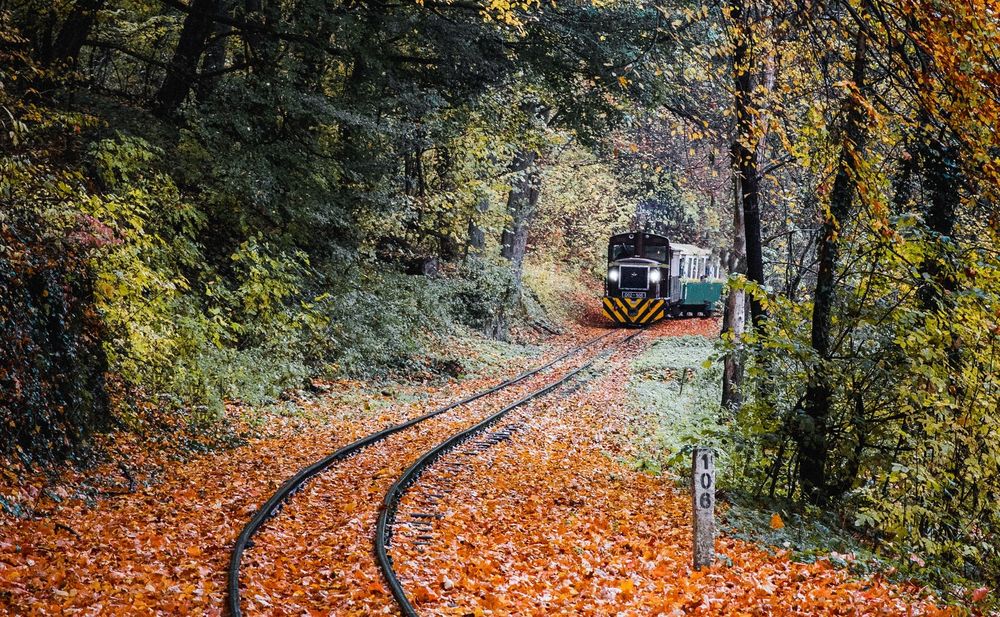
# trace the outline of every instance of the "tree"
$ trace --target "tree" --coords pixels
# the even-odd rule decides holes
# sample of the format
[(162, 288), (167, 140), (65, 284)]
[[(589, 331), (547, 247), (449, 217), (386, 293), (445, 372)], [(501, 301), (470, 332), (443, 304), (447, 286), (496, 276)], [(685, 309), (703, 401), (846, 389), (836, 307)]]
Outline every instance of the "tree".
[(537, 207), (540, 191), (540, 173), (537, 150), (517, 150), (511, 168), (513, 178), (507, 201), (507, 209), (510, 219), (509, 225), (504, 228), (501, 240), (501, 256), (510, 261), (519, 287), (527, 243), (529, 226)]
[(193, 0), (187, 11), (179, 37), (163, 81), (155, 96), (155, 109), (158, 113), (167, 114), (173, 113), (187, 97), (196, 81), (198, 67), (205, 52), (209, 45), (209, 39), (215, 30), (216, 18), (222, 14), (223, 0)]
[[(760, 204), (760, 166), (763, 155), (764, 135), (760, 125), (761, 110), (759, 103), (755, 101), (759, 84), (766, 92), (773, 83), (773, 66), (769, 78), (760, 83), (757, 77), (758, 70), (758, 59), (754, 57), (755, 52), (751, 47), (755, 37), (751, 7), (743, 0), (736, 0), (729, 5), (733, 28), (734, 44), (732, 62), (734, 93), (734, 112), (736, 125), (733, 138), (731, 155), (734, 172), (738, 187), (734, 194), (738, 200), (737, 205), (742, 211), (740, 218), (744, 229), (735, 232), (736, 237), (742, 235), (746, 261), (745, 268), (748, 279), (761, 286), (765, 285), (763, 265)], [(751, 297), (750, 305), (754, 324), (759, 326), (763, 313), (760, 301)]]
[(823, 221), (821, 233), (817, 248), (819, 266), (813, 300), (811, 342), (818, 360), (816, 368), (809, 381), (804, 402), (804, 415), (797, 435), (799, 450), (799, 477), (804, 494), (812, 501), (821, 502), (849, 488), (854, 479), (852, 474), (839, 484), (831, 484), (827, 475), (828, 446), (826, 440), (833, 387), (830, 381), (830, 375), (824, 368), (824, 362), (831, 358), (831, 322), (836, 295), (835, 278), (840, 250), (840, 230), (851, 214), (858, 181), (859, 171), (856, 161), (864, 155), (866, 132), (866, 121), (864, 104), (867, 57), (867, 35), (859, 30), (855, 39), (852, 77), (841, 146), (840, 158)]
[[(746, 293), (741, 287), (733, 286), (728, 292), (724, 309), (722, 333), (733, 348), (725, 355), (722, 382), (722, 405), (724, 409), (738, 409), (743, 399), (741, 390), (744, 376), (744, 354), (742, 340), (745, 331), (747, 310), (746, 301)], [(726, 266), (730, 276), (746, 274), (746, 241), (742, 200), (738, 195), (742, 183), (737, 180), (734, 184), (733, 217), (733, 240)]]

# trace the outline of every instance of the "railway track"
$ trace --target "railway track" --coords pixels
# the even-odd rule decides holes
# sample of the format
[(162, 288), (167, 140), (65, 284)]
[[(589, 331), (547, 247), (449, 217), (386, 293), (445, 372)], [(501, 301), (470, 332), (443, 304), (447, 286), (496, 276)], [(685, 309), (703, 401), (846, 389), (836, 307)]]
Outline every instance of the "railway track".
[[(526, 395), (472, 426), (454, 434), (426, 452), (403, 472), (385, 495), (376, 528), (375, 551), (379, 566), (401, 613), (406, 617), (419, 617), (396, 573), (388, 548), (395, 530), (396, 516), (400, 500), (425, 471), (447, 454), (458, 449), (464, 444), (471, 443), (470, 447), (459, 453), (473, 456), (510, 437), (519, 426), (512, 425), (486, 435), (482, 440), (474, 441), (515, 410), (550, 393), (568, 383), (593, 365), (596, 358), (568, 372), (559, 379)], [(418, 545), (427, 543), (432, 537), (429, 533), (431, 526), (430, 520), (440, 515), (424, 512), (412, 514), (420, 519), (408, 522), (408, 526), (417, 532)], [(636, 332), (618, 341), (616, 347), (637, 337), (642, 332)], [(433, 500), (439, 499), (442, 495), (430, 495)], [(456, 469), (461, 467), (461, 463), (454, 463)]]
[[(282, 484), (255, 514), (242, 530), (232, 550), (227, 577), (227, 606), (229, 614), (235, 617), (242, 617), (240, 582), (240, 572), (245, 552), (251, 546), (254, 537), (269, 519), (277, 515), (290, 498), (311, 479), (371, 446), (458, 408), (507, 389), (542, 372), (611, 336), (615, 333), (609, 332), (589, 340), (561, 354), (550, 361), (491, 387), (412, 419), (386, 428), (347, 445), (324, 458), (300, 470)], [(532, 393), (517, 402), (518, 406), (551, 390), (568, 381), (566, 375), (558, 381)], [(639, 333), (635, 333), (621, 339), (616, 344), (629, 340)], [(572, 375), (578, 374), (584, 367), (571, 371)]]

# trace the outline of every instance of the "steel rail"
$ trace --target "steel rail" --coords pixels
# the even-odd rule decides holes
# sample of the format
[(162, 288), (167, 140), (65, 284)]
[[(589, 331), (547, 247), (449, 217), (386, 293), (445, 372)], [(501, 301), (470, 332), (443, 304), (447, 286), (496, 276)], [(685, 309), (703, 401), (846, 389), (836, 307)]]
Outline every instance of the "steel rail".
[(331, 467), (335, 463), (345, 459), (365, 448), (382, 440), (393, 434), (499, 391), (535, 375), (574, 354), (612, 335), (614, 331), (596, 337), (562, 354), (546, 363), (458, 401), (453, 402), (426, 414), (376, 432), (347, 445), (318, 461), (302, 469), (283, 483), (255, 514), (242, 530), (233, 547), (228, 568), (227, 589), (227, 607), (231, 617), (241, 617), (241, 597), (239, 585), (239, 574), (243, 556), (253, 537), (266, 521), (277, 514), (286, 500), (311, 478)]
[[(420, 617), (408, 598), (396, 574), (387, 550), (387, 543), (390, 539), (396, 512), (400, 499), (425, 469), (446, 453), (477, 434), (485, 430), (515, 409), (554, 390), (593, 365), (594, 359), (571, 371), (559, 379), (529, 394), (476, 424), (455, 434), (425, 453), (407, 469), (390, 488), (384, 499), (376, 527), (375, 542), (376, 557), (386, 582), (403, 615), (407, 617)], [(615, 345), (621, 345), (641, 334), (641, 330), (624, 338)]]

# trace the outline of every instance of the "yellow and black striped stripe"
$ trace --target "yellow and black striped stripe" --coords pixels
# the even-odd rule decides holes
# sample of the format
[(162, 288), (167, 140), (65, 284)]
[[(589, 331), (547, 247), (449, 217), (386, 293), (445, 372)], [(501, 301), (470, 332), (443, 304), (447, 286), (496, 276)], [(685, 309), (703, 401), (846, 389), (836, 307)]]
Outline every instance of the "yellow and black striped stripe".
[(652, 324), (664, 317), (666, 306), (666, 299), (635, 299), (603, 297), (603, 313), (607, 318), (620, 324), (639, 326)]

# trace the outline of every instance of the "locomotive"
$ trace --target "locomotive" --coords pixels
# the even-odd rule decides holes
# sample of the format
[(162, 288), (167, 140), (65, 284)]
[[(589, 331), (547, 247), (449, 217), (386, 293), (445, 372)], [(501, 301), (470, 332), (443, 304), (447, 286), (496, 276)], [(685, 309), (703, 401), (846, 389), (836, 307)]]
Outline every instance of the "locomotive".
[(612, 235), (608, 244), (608, 264), (604, 295), (602, 299), (604, 316), (618, 324), (630, 326), (644, 326), (652, 324), (668, 316), (714, 315), (720, 302), (723, 284), (721, 280), (719, 263), (710, 250), (687, 244), (671, 243), (664, 235), (643, 231)]

